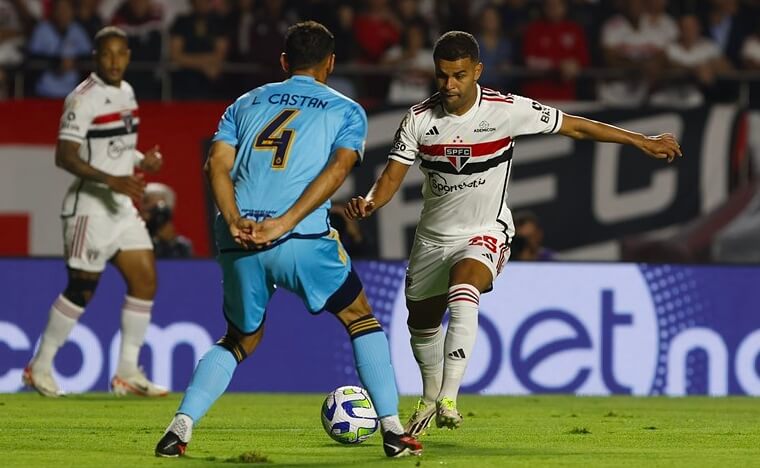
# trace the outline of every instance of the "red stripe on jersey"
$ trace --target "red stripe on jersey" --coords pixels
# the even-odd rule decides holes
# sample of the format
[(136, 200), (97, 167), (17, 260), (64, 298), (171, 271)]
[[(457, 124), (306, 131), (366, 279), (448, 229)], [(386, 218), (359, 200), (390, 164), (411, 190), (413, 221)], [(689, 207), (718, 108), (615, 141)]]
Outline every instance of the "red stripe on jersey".
[[(116, 112), (114, 113), (101, 115), (94, 118), (91, 124), (103, 124), (122, 120), (122, 112)], [(132, 117), (138, 117), (138, 110), (134, 109), (131, 113), (132, 113)]]
[(445, 148), (470, 148), (471, 152), (470, 157), (491, 156), (499, 150), (510, 144), (511, 140), (510, 136), (499, 140), (488, 142), (469, 144), (447, 144), (425, 145), (420, 145), (419, 152), (432, 156), (445, 156)]
[(433, 108), (440, 104), (440, 101), (435, 101), (424, 106), (416, 109), (413, 109), (414, 114), (417, 115), (423, 112)]
[(485, 96), (482, 99), (485, 101), (498, 102), (511, 103), (515, 102), (511, 99), (500, 97), (489, 97)]

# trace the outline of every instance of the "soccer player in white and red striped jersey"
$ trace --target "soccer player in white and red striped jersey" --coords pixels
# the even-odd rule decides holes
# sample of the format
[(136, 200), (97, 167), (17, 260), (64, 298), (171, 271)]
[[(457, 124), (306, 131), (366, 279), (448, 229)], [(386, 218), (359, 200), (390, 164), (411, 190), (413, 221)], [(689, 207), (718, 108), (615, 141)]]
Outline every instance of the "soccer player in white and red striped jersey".
[[(515, 139), (521, 135), (558, 133), (574, 138), (633, 145), (652, 157), (670, 162), (682, 154), (674, 135), (647, 136), (566, 113), (524, 97), (501, 93), (477, 85), (484, 66), (479, 62), (479, 47), (473, 36), (465, 32), (451, 30), (437, 41), (433, 55), (438, 93), (407, 111), (396, 134), (386, 167), (367, 195), (353, 198), (345, 208), (349, 218), (366, 218), (392, 198), (412, 164), (417, 160), (425, 177), (423, 192), (424, 203), (409, 261), (405, 290), (412, 350), (421, 372), (424, 391), (405, 430), (413, 436), (419, 436), (435, 417), (438, 427), (457, 428), (462, 421), (456, 402), (461, 381), (472, 351), (478, 327), (478, 309), (480, 294), (489, 290), (509, 257), (509, 244), (514, 232), (512, 217), (506, 202)], [(448, 329), (444, 335), (441, 325), (447, 307), (450, 312)]]
[(133, 203), (141, 199), (145, 185), (142, 177), (134, 173), (135, 166), (149, 172), (159, 171), (162, 163), (157, 145), (143, 154), (137, 150), (138, 108), (132, 87), (122, 79), (130, 58), (126, 34), (118, 28), (107, 27), (96, 33), (94, 57), (96, 70), (66, 97), (61, 121), (55, 157), (56, 165), (76, 176), (64, 199), (62, 213), (65, 255), (68, 272), (68, 283), (65, 290), (54, 301), (37, 352), (23, 372), (23, 382), (45, 396), (55, 397), (63, 394), (52, 374), (53, 360), (59, 348), (63, 345), (96, 289), (101, 274), (109, 259), (123, 276), (127, 284), (127, 294), (122, 309), (120, 358), (111, 386), (116, 394), (132, 393), (147, 396), (163, 396), (168, 390), (149, 381), (137, 364), (139, 351), (149, 324), (156, 287), (155, 263), (151, 239)]

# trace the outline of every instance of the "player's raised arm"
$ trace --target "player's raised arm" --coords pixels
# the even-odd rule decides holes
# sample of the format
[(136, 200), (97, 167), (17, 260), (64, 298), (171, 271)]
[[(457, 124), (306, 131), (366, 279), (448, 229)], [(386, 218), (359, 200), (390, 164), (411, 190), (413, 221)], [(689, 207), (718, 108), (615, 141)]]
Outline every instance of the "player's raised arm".
[(348, 203), (345, 209), (345, 214), (351, 219), (362, 219), (368, 217), (376, 210), (388, 203), (397, 191), (401, 184), (406, 174), (411, 166), (400, 163), (394, 160), (389, 160), (384, 169), (381, 175), (365, 197), (358, 196), (351, 199)]
[(631, 145), (637, 147), (650, 156), (657, 159), (666, 159), (670, 163), (677, 157), (682, 157), (680, 146), (675, 137), (669, 133), (653, 136), (648, 136), (604, 123), (581, 117), (565, 114), (559, 132), (561, 134), (576, 139), (591, 139), (602, 142), (608, 142)]

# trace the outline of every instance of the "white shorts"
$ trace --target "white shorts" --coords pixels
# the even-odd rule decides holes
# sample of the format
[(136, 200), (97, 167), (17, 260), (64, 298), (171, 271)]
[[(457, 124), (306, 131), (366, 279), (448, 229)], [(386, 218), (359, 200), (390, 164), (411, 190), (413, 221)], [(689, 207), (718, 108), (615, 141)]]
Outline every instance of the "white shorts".
[(90, 272), (102, 272), (105, 268), (107, 262), (120, 250), (153, 250), (153, 245), (143, 220), (135, 213), (120, 217), (113, 217), (105, 215), (89, 215), (75, 216), (63, 219), (64, 245), (64, 252), (68, 268)]
[(452, 266), (461, 260), (468, 258), (481, 261), (490, 271), (494, 280), (502, 270), (511, 253), (506, 241), (506, 235), (499, 231), (475, 236), (458, 244), (448, 245), (438, 245), (416, 238), (410, 256), (406, 279), (406, 298), (413, 301), (418, 301), (432, 297), (447, 294), (449, 286), (449, 273)]

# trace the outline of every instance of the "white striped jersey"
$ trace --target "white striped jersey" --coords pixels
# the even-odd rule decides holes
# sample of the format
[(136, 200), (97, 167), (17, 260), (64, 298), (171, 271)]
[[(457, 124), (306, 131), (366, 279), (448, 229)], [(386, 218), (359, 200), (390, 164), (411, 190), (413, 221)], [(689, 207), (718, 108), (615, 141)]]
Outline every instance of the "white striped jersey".
[(562, 124), (563, 114), (558, 110), (521, 96), (504, 94), (479, 86), (476, 104), (462, 116), (446, 113), (438, 93), (409, 109), (396, 133), (389, 159), (408, 165), (419, 159), (421, 171), (426, 175), (422, 190), (424, 201), (420, 222), (417, 227), (417, 236), (423, 240), (438, 244), (453, 244), (487, 231), (503, 231), (510, 239), (514, 234), (512, 216), (506, 202), (515, 138), (522, 135), (558, 132)]
[[(108, 85), (93, 72), (67, 96), (61, 118), (58, 139), (80, 143), (79, 157), (95, 168), (112, 175), (120, 176), (133, 174), (134, 167), (142, 155), (136, 150), (139, 121), (138, 108), (133, 89), (126, 81), (122, 80), (119, 87)], [(76, 178), (70, 187), (64, 199), (62, 217), (98, 214), (121, 215), (136, 212), (131, 200), (128, 196), (113, 192), (104, 184)]]

